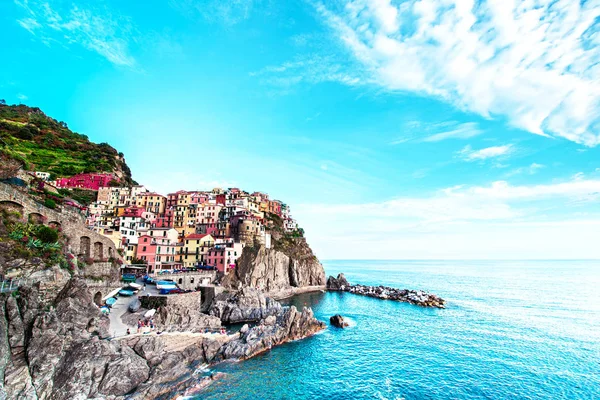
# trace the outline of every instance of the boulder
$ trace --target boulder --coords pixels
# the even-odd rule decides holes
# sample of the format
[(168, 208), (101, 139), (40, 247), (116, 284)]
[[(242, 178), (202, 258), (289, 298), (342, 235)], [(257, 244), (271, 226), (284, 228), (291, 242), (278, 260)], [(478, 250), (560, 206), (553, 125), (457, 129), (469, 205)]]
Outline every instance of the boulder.
[(342, 291), (348, 288), (350, 285), (346, 279), (344, 275), (345, 274), (339, 273), (336, 279), (332, 276), (329, 276), (326, 286), (328, 290), (338, 291)]
[(333, 326), (340, 328), (344, 328), (349, 326), (349, 325), (344, 319), (341, 315), (337, 314), (331, 317), (330, 318), (330, 324)]

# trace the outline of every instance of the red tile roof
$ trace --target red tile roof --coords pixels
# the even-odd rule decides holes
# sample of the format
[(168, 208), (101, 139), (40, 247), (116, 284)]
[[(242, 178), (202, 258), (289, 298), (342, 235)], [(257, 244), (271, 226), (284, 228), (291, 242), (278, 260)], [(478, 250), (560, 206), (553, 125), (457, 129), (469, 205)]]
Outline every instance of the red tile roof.
[(186, 235), (185, 239), (201, 239), (207, 236), (210, 236), (207, 234), (191, 234), (187, 236)]

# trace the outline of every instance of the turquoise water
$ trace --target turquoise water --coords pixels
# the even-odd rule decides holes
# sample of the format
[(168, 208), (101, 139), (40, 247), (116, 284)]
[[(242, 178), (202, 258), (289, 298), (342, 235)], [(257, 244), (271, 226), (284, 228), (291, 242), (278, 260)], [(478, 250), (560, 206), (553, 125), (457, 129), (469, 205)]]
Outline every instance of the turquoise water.
[(322, 333), (307, 339), (287, 344), (248, 361), (222, 364), (214, 368), (227, 374), (225, 378), (201, 394), (202, 399), (471, 399), (600, 399), (600, 262), (582, 261), (507, 262), (371, 261), (337, 261), (324, 263), (328, 275), (343, 272), (351, 283), (378, 284), (431, 291), (447, 299), (448, 309), (426, 309), (407, 304), (380, 300), (344, 293), (316, 293), (299, 296), (289, 301), (297, 305), (311, 305), (318, 319), (327, 321), (332, 314), (339, 313), (351, 319), (352, 326), (344, 331), (330, 327)]

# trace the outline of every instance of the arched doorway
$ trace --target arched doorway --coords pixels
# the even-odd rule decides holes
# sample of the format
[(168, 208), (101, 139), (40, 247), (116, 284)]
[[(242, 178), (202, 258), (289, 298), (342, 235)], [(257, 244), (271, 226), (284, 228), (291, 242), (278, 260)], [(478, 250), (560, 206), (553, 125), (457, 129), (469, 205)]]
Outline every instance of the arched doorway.
[(87, 258), (91, 257), (90, 256), (90, 245), (91, 241), (89, 237), (85, 236), (80, 237), (80, 241), (79, 254)]
[(99, 306), (102, 305), (102, 294), (99, 290), (94, 296), (94, 298), (93, 300), (95, 304)]
[(61, 223), (57, 221), (50, 221), (48, 224), (48, 226), (54, 229), (58, 229), (61, 228)]
[(23, 205), (13, 201), (5, 200), (0, 202), (0, 211), (4, 212), (9, 213), (9, 217), (14, 220), (19, 220), (23, 217), (24, 209)]
[(44, 220), (44, 218), (41, 214), (34, 212), (33, 212), (28, 215), (28, 222), (35, 224), (43, 224)]
[(95, 242), (94, 245), (94, 259), (97, 260), (101, 260), (103, 257), (103, 244), (100, 242)]

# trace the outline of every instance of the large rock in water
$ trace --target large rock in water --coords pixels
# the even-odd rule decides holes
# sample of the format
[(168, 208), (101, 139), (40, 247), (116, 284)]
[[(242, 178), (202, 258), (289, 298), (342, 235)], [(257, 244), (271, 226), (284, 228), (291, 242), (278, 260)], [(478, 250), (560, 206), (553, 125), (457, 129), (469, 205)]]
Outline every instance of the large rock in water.
[(232, 293), (228, 292), (219, 294), (214, 300), (209, 310), (209, 314), (219, 318), (224, 323), (234, 323), (258, 321), (269, 316), (273, 316), (279, 314), (282, 309), (281, 305), (276, 301), (256, 289), (250, 288), (243, 288), (242, 290)]
[(238, 259), (236, 269), (224, 279), (223, 285), (235, 290), (245, 287), (255, 288), (274, 295), (278, 293), (285, 292), (292, 294), (302, 288), (315, 287), (324, 287), (326, 283), (324, 269), (304, 239), (298, 239), (295, 245), (285, 252), (273, 249), (268, 249), (262, 246), (244, 248), (242, 256)]
[(346, 289), (350, 286), (349, 282), (345, 278), (344, 274), (340, 273), (341, 274), (338, 274), (337, 278), (332, 277), (334, 276), (330, 276), (327, 280), (327, 285), (326, 285), (328, 290), (333, 290), (342, 291)]
[(331, 325), (332, 325), (339, 328), (344, 328), (349, 326), (349, 325), (344, 319), (341, 315), (337, 314), (331, 317), (330, 316), (330, 321)]

